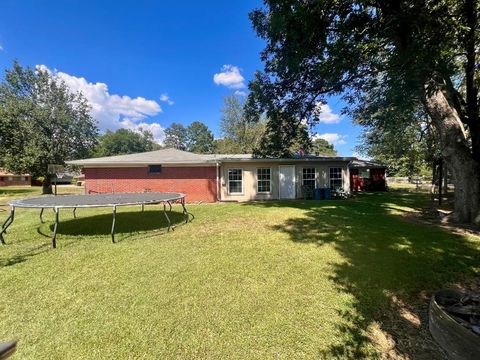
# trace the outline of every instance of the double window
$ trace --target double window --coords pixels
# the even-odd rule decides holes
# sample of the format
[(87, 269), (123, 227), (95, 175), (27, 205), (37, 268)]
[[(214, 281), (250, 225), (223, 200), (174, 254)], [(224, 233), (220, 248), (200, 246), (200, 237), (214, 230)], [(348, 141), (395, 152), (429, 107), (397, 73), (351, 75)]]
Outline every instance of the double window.
[(330, 175), (330, 188), (333, 189), (339, 189), (343, 188), (342, 168), (336, 167), (335, 168), (331, 168), (329, 169)]
[(243, 193), (243, 170), (240, 168), (236, 168), (232, 169), (228, 169), (228, 192), (231, 194), (239, 194)]
[(311, 167), (313, 168), (303, 168), (302, 175), (302, 185), (310, 187), (312, 189), (314, 189), (316, 184), (315, 177), (315, 168)]
[(270, 193), (271, 191), (271, 169), (269, 168), (258, 168), (257, 171), (257, 192), (260, 193)]

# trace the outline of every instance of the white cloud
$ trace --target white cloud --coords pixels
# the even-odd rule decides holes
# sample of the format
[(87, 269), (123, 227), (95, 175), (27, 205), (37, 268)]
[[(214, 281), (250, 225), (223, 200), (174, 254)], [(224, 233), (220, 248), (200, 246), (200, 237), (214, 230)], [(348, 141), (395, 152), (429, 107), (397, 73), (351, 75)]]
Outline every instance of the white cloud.
[(331, 108), (330, 108), (328, 104), (317, 103), (314, 113), (318, 118), (320, 123), (331, 124), (339, 123), (341, 121), (341, 117), (339, 114), (333, 113)]
[(239, 90), (237, 90), (233, 93), (237, 96), (239, 96), (246, 97), (247, 95), (247, 93), (245, 91)]
[(232, 65), (223, 65), (221, 71), (221, 72), (214, 74), (213, 81), (218, 85), (222, 85), (232, 89), (240, 89), (245, 88), (244, 77), (240, 73), (239, 67)]
[(0, 52), (4, 50), (1, 44), (0, 47)]
[(314, 139), (320, 138), (325, 140), (334, 145), (342, 145), (347, 143), (346, 138), (347, 140), (348, 135), (343, 135), (336, 133), (325, 133), (323, 134), (317, 134), (313, 136), (313, 140)]
[(164, 93), (160, 95), (160, 101), (165, 102), (169, 105), (173, 105), (174, 104), (174, 100), (173, 102), (168, 95), (169, 94)]
[(162, 144), (165, 138), (165, 129), (160, 124), (155, 122), (151, 123), (147, 123), (143, 122), (137, 123), (131, 121), (127, 119), (124, 120), (119, 123), (125, 128), (138, 132), (141, 130), (146, 130), (151, 132), (156, 142)]
[(146, 99), (142, 97), (132, 98), (128, 96), (122, 96), (115, 94), (110, 94), (108, 88), (107, 84), (99, 82), (95, 83), (89, 82), (85, 78), (73, 76), (66, 73), (55, 70), (50, 70), (46, 65), (37, 65), (37, 69), (49, 72), (65, 82), (72, 92), (82, 92), (90, 104), (92, 117), (97, 120), (100, 130), (104, 131), (108, 129), (113, 130), (124, 127), (134, 130), (141, 126), (153, 132), (157, 141), (163, 140), (163, 129), (159, 123), (147, 123), (143, 121), (149, 117), (154, 116), (162, 112), (160, 105), (156, 101)]

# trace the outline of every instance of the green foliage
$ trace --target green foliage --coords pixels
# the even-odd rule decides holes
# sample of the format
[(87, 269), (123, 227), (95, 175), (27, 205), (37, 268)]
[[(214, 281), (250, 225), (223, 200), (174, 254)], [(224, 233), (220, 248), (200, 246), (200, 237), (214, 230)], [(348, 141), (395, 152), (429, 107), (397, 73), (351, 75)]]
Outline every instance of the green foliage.
[(252, 153), (259, 145), (262, 137), (265, 131), (265, 121), (261, 120), (257, 122), (249, 122), (245, 116), (244, 107), (244, 103), (236, 96), (224, 97), (224, 106), (222, 109), (222, 115), (220, 127), (222, 136), (222, 139), (216, 141), (217, 152), (227, 154), (244, 153)]
[(143, 130), (137, 132), (127, 129), (118, 129), (117, 131), (113, 132), (109, 130), (103, 135), (99, 137), (99, 142), (97, 147), (95, 150), (95, 156), (100, 157), (143, 152), (161, 149), (159, 145), (155, 142), (151, 132)]
[(316, 155), (327, 156), (338, 156), (337, 152), (334, 147), (332, 143), (331, 145), (327, 140), (319, 138), (317, 138), (312, 141), (312, 145), (311, 152)]
[(187, 128), (187, 150), (191, 152), (198, 153), (204, 153), (206, 154), (213, 153), (215, 149), (214, 137), (212, 133), (206, 125), (199, 121), (195, 121), (190, 124)]
[(219, 139), (215, 139), (215, 152), (219, 154), (236, 154), (243, 153), (243, 152), (237, 142), (232, 139), (228, 137), (227, 137)]
[(422, 174), (427, 174), (431, 176), (434, 162), (440, 155), (440, 152), (436, 142), (432, 129), (420, 121), (410, 123), (400, 132), (388, 122), (383, 126), (377, 123), (370, 126), (362, 133), (362, 143), (357, 147), (357, 151), (364, 154), (373, 159), (389, 165), (388, 171), (389, 175), (413, 177)]
[(45, 176), (45, 191), (49, 192), (49, 175), (47, 171), (48, 164), (64, 164), (65, 161), (88, 156), (96, 144), (97, 126), (90, 114), (90, 108), (84, 96), (80, 93), (73, 94), (62, 81), (52, 76), (49, 72), (39, 69), (23, 68), (18, 62), (14, 62), (12, 69), (6, 70), (4, 79), (0, 86), (0, 158), (2, 158), (2, 166), (15, 173), (30, 173), (33, 177)]
[(285, 112), (270, 110), (267, 114), (266, 129), (262, 139), (258, 147), (254, 151), (254, 155), (258, 157), (267, 157), (290, 158), (301, 148), (308, 152), (311, 147), (311, 140), (306, 126), (299, 122), (292, 120), (291, 115)]
[(166, 137), (164, 143), (166, 147), (172, 147), (180, 150), (193, 152), (196, 153), (213, 153), (216, 145), (213, 134), (206, 125), (198, 121), (192, 122), (186, 129), (181, 123), (172, 123), (165, 131)]
[[(312, 125), (318, 121), (317, 104), (324, 101), (327, 95), (341, 94), (349, 105), (348, 109), (355, 120), (363, 125), (375, 125), (380, 122), (391, 122), (398, 132), (404, 132), (418, 118), (414, 115), (423, 107), (422, 100), (435, 88), (444, 88), (450, 92), (451, 103), (467, 127), (471, 127), (472, 144), (478, 137), (480, 145), (480, 132), (473, 129), (480, 128), (478, 117), (478, 91), (470, 85), (470, 106), (466, 92), (468, 79), (475, 78), (478, 85), (478, 69), (472, 68), (470, 40), (479, 34), (475, 26), (479, 2), (442, 0), (433, 2), (415, 1), (321, 1), (267, 0), (264, 8), (253, 11), (250, 16), (257, 34), (267, 42), (261, 57), (266, 65), (262, 73), (257, 73), (249, 85), (251, 91), (247, 101), (247, 116), (254, 119), (274, 111), (290, 114), (286, 118), (273, 116), (269, 128), (277, 132), (276, 136), (281, 136), (279, 128), (293, 136), (289, 122), (299, 122), (306, 118)], [(284, 135), (277, 143), (286, 140)]]
[(187, 146), (187, 136), (188, 138), (187, 130), (182, 124), (178, 123), (172, 123), (165, 131), (165, 139), (164, 143), (166, 147), (170, 147), (181, 150), (186, 150)]

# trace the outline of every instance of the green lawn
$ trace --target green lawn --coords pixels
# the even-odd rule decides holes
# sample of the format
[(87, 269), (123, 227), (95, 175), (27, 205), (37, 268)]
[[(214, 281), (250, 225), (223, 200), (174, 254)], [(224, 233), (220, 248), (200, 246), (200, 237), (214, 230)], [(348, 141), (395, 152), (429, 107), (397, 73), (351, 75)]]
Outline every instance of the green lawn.
[[(135, 358), (150, 359), (212, 359), (373, 358), (388, 355), (430, 359), (442, 356), (427, 335), (425, 313), (431, 292), (458, 279), (473, 276), (479, 271), (480, 241), (479, 237), (454, 235), (436, 227), (413, 223), (401, 216), (427, 204), (428, 196), (420, 193), (393, 192), (363, 195), (347, 201), (301, 201), (189, 206), (196, 219), (184, 226), (179, 207), (174, 207), (177, 229), (166, 234), (164, 219), (157, 206), (146, 207), (145, 214), (138, 207), (120, 208), (117, 218), (117, 245), (110, 242), (111, 209), (79, 209), (75, 221), (70, 211), (62, 211), (56, 249), (51, 249), (49, 236), (54, 212), (45, 211), (46, 224), (39, 224), (38, 211), (18, 209), (16, 219), (5, 238), (8, 244), (0, 248), (0, 340), (19, 339), (17, 359)], [(2, 193), (3, 199), (22, 196), (22, 191), (13, 195)]]

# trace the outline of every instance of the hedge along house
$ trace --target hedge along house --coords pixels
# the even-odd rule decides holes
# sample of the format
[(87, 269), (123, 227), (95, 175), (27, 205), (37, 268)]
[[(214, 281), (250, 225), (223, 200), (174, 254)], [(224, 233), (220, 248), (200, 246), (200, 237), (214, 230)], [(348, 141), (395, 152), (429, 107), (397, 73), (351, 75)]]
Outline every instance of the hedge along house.
[(207, 202), (224, 201), (238, 201), (303, 198), (303, 184), (312, 188), (342, 188), (348, 192), (350, 188), (350, 172), (349, 165), (357, 158), (349, 157), (327, 157), (306, 155), (287, 159), (267, 158), (255, 158), (251, 154), (223, 155), (215, 154), (201, 155), (169, 148), (156, 151), (134, 154), (70, 161), (66, 163), (83, 167), (86, 193), (136, 192), (153, 191), (170, 191), (186, 193), (188, 202), (201, 201)]

